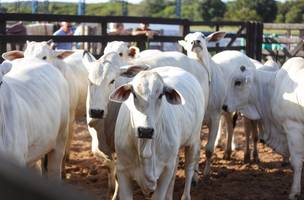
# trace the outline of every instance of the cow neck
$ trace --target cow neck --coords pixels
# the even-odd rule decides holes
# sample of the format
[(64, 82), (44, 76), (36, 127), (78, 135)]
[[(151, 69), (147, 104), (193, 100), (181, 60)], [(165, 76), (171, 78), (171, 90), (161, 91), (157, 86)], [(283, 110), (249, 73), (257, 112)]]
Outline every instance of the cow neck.
[(277, 152), (284, 155), (288, 154), (286, 139), (283, 128), (275, 119), (272, 112), (271, 100), (274, 92), (274, 83), (277, 72), (269, 72), (261, 70), (256, 70), (255, 81), (254, 79), (255, 85), (255, 89), (254, 87), (250, 96), (250, 99), (253, 99), (253, 103), (261, 118), (264, 128), (264, 133), (262, 137), (266, 143), (271, 147)]

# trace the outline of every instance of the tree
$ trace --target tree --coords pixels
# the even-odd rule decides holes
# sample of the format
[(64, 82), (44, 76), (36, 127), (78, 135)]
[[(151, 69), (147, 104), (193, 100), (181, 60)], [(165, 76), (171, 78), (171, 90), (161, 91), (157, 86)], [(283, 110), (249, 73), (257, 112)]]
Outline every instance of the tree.
[(153, 16), (157, 15), (157, 13), (161, 12), (164, 8), (165, 10), (166, 5), (164, 0), (145, 0), (141, 2), (140, 5), (142, 8), (142, 14), (143, 12), (145, 16)]
[(198, 12), (201, 13), (201, 16), (204, 21), (213, 21), (221, 19), (223, 17), (226, 10), (226, 5), (220, 0), (202, 0), (197, 3), (198, 7)]
[(235, 20), (235, 18), (240, 17), (238, 21), (245, 20), (260, 20), (264, 22), (271, 22), (275, 19), (277, 11), (277, 6), (275, 0), (237, 0), (234, 2), (229, 2), (228, 5), (228, 10), (225, 16), (232, 20)]

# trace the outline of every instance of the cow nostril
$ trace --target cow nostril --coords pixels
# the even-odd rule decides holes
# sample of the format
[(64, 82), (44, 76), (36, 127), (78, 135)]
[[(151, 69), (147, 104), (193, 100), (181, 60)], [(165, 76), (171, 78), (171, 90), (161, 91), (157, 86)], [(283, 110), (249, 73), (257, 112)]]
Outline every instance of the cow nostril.
[(227, 105), (223, 105), (222, 108), (226, 113), (228, 110), (228, 106)]
[(148, 139), (152, 139), (154, 133), (154, 129), (152, 128), (138, 127), (138, 137), (141, 138)]
[(104, 114), (104, 110), (94, 109), (90, 109), (89, 114), (90, 117), (93, 118), (97, 118), (102, 119)]

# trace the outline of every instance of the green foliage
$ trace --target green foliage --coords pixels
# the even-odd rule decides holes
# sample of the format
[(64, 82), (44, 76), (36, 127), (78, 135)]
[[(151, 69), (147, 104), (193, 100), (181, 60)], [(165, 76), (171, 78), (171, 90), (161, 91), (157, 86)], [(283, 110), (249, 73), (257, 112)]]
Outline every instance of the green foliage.
[(237, 1), (228, 3), (228, 10), (225, 15), (225, 17), (231, 20), (237, 21), (250, 20), (260, 20), (264, 22), (272, 22), (275, 18), (277, 11), (277, 6), (275, 1), (273, 0), (235, 0)]
[[(195, 21), (214, 21), (223, 20), (244, 21), (253, 20), (267, 22), (296, 23), (304, 23), (304, 0), (292, 0), (284, 2), (281, 2), (273, 0), (241, 0), (229, 1), (225, 3), (221, 0), (181, 0), (182, 2), (181, 13), (183, 18)], [(137, 4), (128, 3), (128, 12), (129, 16), (147, 16), (156, 17), (175, 18), (175, 6), (176, 0), (143, 0), (141, 3)], [(122, 15), (122, 7), (121, 0), (111, 0), (106, 3), (86, 4), (86, 15), (111, 16), (117, 16)], [(43, 1), (38, 1), (38, 13), (68, 14), (73, 15), (77, 14), (77, 3), (48, 2), (50, 3), (46, 6)], [(18, 1), (20, 2), (8, 3), (1, 3), (0, 12), (5, 12), (31, 13), (31, 1)]]
[(205, 21), (214, 21), (219, 20), (223, 17), (226, 10), (226, 5), (220, 0), (202, 0), (197, 3), (198, 7), (198, 12), (201, 13), (202, 19)]

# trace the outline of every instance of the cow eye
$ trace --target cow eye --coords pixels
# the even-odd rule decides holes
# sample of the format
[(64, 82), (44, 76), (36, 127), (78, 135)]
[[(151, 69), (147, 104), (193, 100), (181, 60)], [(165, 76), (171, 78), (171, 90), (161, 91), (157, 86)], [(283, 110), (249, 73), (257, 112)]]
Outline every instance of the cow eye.
[(119, 53), (119, 56), (122, 57), (123, 55), (123, 53)]
[(48, 58), (45, 56), (43, 56), (42, 59), (45, 60)]
[(235, 86), (239, 86), (243, 83), (239, 80), (236, 80), (234, 84)]
[(160, 94), (158, 98), (161, 99), (163, 95), (164, 94)]
[(111, 84), (113, 84), (115, 82), (114, 78), (110, 83)]

